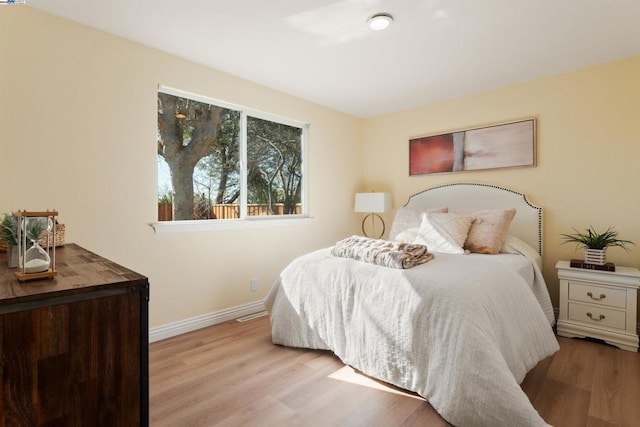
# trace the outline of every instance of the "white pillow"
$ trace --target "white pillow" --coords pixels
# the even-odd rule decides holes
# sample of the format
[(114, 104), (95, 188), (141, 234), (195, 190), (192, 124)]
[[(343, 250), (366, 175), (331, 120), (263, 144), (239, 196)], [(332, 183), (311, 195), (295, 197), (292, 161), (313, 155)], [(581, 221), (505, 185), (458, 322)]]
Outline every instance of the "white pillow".
[(520, 239), (512, 235), (507, 235), (505, 239), (504, 243), (499, 253), (516, 254), (521, 254), (525, 256), (536, 263), (542, 271), (542, 258), (535, 249)]
[[(427, 209), (407, 207), (406, 206), (398, 209), (395, 215), (389, 235), (389, 240), (405, 242), (406, 243), (412, 243), (415, 238), (415, 234), (420, 227), (422, 221), (421, 214), (425, 212), (447, 212), (448, 208), (446, 207)], [(401, 236), (399, 241), (398, 234), (408, 232), (414, 234), (411, 242), (406, 241), (408, 235)]]
[(397, 234), (393, 240), (399, 242), (409, 244), (413, 244), (418, 236), (419, 231), (420, 227), (413, 227), (408, 229)]
[(456, 214), (444, 213), (424, 213), (422, 216), (422, 222), (416, 239), (413, 243), (420, 244), (425, 244), (429, 252), (436, 252), (456, 254), (465, 254), (463, 246), (475, 217)]

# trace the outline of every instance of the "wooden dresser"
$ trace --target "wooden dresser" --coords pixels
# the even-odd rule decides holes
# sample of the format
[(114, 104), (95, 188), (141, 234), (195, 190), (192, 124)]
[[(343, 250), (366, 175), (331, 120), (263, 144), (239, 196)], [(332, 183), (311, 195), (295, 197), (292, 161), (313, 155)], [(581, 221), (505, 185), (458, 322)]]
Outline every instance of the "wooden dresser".
[(148, 314), (149, 286), (147, 278), (74, 244), (68, 244), (56, 250), (56, 268), (59, 274), (53, 278), (20, 283), (7, 266), (6, 253), (0, 252), (0, 392), (0, 426), (148, 426)]

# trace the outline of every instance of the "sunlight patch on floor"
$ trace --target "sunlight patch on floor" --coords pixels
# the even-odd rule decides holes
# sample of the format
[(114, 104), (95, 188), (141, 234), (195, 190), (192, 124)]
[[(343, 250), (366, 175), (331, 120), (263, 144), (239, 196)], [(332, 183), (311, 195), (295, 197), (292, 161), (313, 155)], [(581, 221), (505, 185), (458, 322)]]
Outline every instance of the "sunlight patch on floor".
[(346, 382), (379, 390), (395, 394), (402, 395), (424, 401), (425, 399), (419, 396), (379, 382), (358, 372), (349, 366), (344, 366), (328, 376), (328, 378)]

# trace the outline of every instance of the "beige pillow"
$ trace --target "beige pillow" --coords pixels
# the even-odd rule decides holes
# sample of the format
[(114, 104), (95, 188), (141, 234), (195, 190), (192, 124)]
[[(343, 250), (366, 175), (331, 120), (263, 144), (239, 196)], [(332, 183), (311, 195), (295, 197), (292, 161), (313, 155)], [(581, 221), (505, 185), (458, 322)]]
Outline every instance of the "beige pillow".
[(464, 248), (474, 253), (491, 254), (498, 254), (508, 233), (510, 224), (516, 213), (516, 209), (508, 209), (506, 210), (465, 210), (457, 211), (456, 213), (475, 216), (475, 220), (470, 228), (467, 238), (464, 244)]
[[(400, 241), (406, 243), (413, 243), (413, 241), (409, 242), (405, 240), (412, 236), (411, 240), (415, 239), (417, 231), (421, 225), (422, 220), (421, 215), (424, 212), (447, 212), (447, 207), (424, 209), (408, 207), (401, 207), (396, 212), (389, 235), (389, 240), (396, 241)], [(403, 235), (399, 236), (401, 232)]]
[(436, 252), (456, 254), (465, 254), (463, 246), (470, 228), (474, 220), (474, 217), (461, 215), (450, 213), (424, 213), (420, 229), (414, 243), (426, 245), (429, 252)]

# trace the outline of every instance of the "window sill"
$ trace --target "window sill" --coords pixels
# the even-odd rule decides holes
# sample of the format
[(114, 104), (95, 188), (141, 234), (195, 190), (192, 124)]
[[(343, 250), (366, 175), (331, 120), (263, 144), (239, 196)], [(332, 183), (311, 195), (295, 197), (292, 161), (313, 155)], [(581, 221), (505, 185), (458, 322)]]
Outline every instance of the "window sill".
[(178, 221), (162, 221), (149, 224), (152, 226), (156, 234), (167, 233), (199, 232), (203, 231), (261, 228), (311, 224), (314, 219), (310, 217), (295, 217), (293, 218), (253, 219), (210, 220)]

